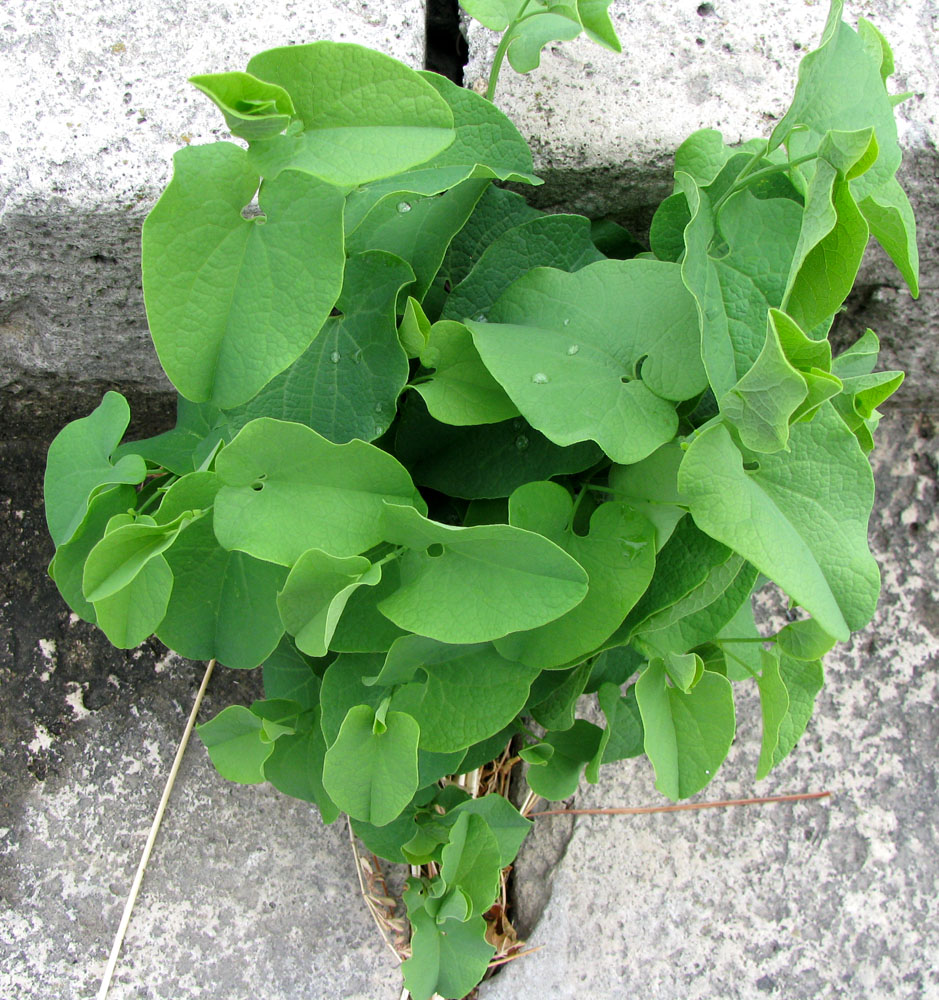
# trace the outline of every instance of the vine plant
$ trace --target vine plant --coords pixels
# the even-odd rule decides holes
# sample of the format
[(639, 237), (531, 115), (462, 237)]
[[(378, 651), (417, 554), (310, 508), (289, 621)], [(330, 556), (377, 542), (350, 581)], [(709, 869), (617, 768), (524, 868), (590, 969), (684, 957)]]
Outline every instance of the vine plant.
[[(463, 997), (482, 977), (493, 954), (485, 917), (531, 823), (506, 799), (459, 780), (517, 743), (532, 794), (560, 801), (609, 762), (646, 754), (661, 793), (677, 801), (701, 790), (720, 766), (735, 735), (734, 684), (757, 684), (764, 726), (757, 778), (765, 775), (796, 746), (822, 684), (822, 655), (872, 619), (880, 578), (865, 536), (874, 490), (869, 460), (880, 405), (902, 382), (901, 372), (873, 373), (879, 345), (873, 332), (834, 358), (827, 336), (873, 234), (917, 293), (917, 255), (912, 210), (895, 176), (901, 157), (887, 80), (894, 69), (889, 45), (868, 21), (850, 29), (834, 0), (819, 47), (803, 59), (792, 104), (769, 136), (730, 147), (716, 130), (696, 131), (676, 150), (674, 191), (656, 210), (646, 250), (615, 224), (538, 211), (495, 181), (535, 186), (530, 150), (513, 124), (484, 97), (363, 47), (324, 41), (261, 52), (241, 71), (191, 79), (219, 108), (236, 141), (185, 148), (176, 154), (174, 177), (143, 225), (144, 297), (156, 352), (180, 395), (176, 428), (146, 440), (123, 442), (130, 410), (118, 392), (61, 431), (49, 450), (45, 487), (49, 529), (57, 547), (50, 571), (68, 605), (122, 648), (155, 635), (180, 655), (263, 672), (265, 700), (225, 709), (198, 730), (218, 771), (236, 782), (263, 782), (316, 805), (327, 824), (346, 812), (359, 838), (379, 857), (423, 867), (404, 892), (412, 938), (403, 976), (415, 1000)], [(503, 35), (488, 89), (492, 97), (503, 56), (520, 72), (536, 66), (544, 43), (581, 34), (618, 50), (606, 0), (462, 0), (467, 12)], [(769, 579), (789, 596), (798, 618), (771, 636), (757, 630), (750, 598)], [(605, 726), (575, 716), (582, 694), (596, 694)]]

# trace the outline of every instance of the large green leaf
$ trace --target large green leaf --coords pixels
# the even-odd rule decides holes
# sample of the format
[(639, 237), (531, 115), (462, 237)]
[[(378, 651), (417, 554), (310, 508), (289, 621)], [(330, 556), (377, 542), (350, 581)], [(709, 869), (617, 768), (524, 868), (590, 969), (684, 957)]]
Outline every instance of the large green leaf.
[(136, 484), (142, 482), (147, 472), (144, 459), (135, 454), (125, 455), (113, 464), (111, 458), (130, 420), (129, 406), (123, 396), (115, 392), (107, 392), (100, 404), (89, 416), (72, 421), (63, 428), (50, 445), (45, 469), (44, 488), (46, 519), (50, 534), (57, 547), (73, 537), (85, 517), (90, 499), (103, 487), (113, 484)]
[(291, 566), (306, 549), (318, 548), (337, 556), (357, 555), (383, 540), (379, 524), (384, 501), (424, 506), (405, 469), (390, 455), (367, 443), (358, 440), (336, 445), (308, 427), (269, 418), (252, 420), (217, 457), (216, 468), (221, 485), (215, 504), (215, 532), (223, 547), (243, 551), (255, 557)]
[(158, 628), (166, 613), (173, 587), (173, 575), (165, 556), (157, 555), (148, 560), (127, 584), (110, 595), (94, 603), (96, 621), (111, 643), (118, 648), (134, 648), (146, 639)]
[(612, 634), (647, 588), (655, 566), (655, 533), (652, 523), (624, 503), (610, 502), (599, 506), (591, 517), (589, 535), (579, 535), (573, 531), (573, 501), (568, 492), (557, 483), (537, 482), (521, 487), (512, 494), (509, 503), (510, 523), (548, 538), (567, 551), (588, 573), (588, 592), (583, 601), (562, 617), (537, 629), (513, 634), (496, 641), (497, 648), (506, 656), (543, 669), (574, 662), (591, 651)]
[(331, 639), (347, 602), (356, 589), (362, 586), (374, 586), (381, 578), (381, 569), (362, 556), (341, 557), (333, 556), (319, 549), (310, 549), (299, 558), (290, 571), (283, 589), (277, 599), (277, 606), (287, 632), (294, 636), (297, 648), (310, 656), (321, 657), (327, 653)]
[(507, 525), (484, 525), (462, 528), (437, 523), (425, 518), (413, 508), (386, 503), (382, 519), (384, 538), (409, 550), (401, 559), (402, 588), (383, 600), (379, 609), (400, 627), (444, 642), (465, 643), (488, 641), (522, 629), (537, 627), (562, 615), (582, 600), (587, 592), (587, 574), (574, 559), (545, 537)]
[(395, 453), (408, 468), (416, 482), (451, 496), (470, 499), (508, 497), (512, 491), (527, 482), (580, 472), (597, 462), (603, 456), (599, 447), (590, 441), (563, 448), (550, 441), (520, 418), (485, 425), (460, 427), (443, 424), (430, 417), (422, 401), (406, 400), (395, 438)]
[(454, 141), (453, 114), (437, 90), (416, 72), (382, 53), (355, 44), (320, 41), (266, 50), (250, 60), (247, 71), (260, 79), (279, 85), (290, 95), (303, 130), (252, 143), (250, 158), (258, 172), (270, 177), (287, 168), (306, 172), (335, 185), (352, 187), (396, 174), (434, 157)]
[(861, 628), (872, 616), (879, 590), (879, 572), (867, 545), (867, 523), (873, 500), (873, 482), (870, 467), (857, 442), (829, 404), (824, 404), (811, 422), (792, 425), (789, 452), (769, 455), (740, 451), (723, 425), (711, 426), (692, 442), (679, 471), (679, 486), (699, 527), (735, 550), (784, 589), (794, 601), (804, 606), (828, 634), (846, 641), (851, 630)]
[(501, 234), (487, 246), (467, 276), (450, 292), (442, 314), (444, 318), (460, 320), (485, 316), (509, 285), (535, 267), (548, 266), (571, 272), (578, 270), (588, 264), (604, 259), (592, 241), (590, 220), (578, 215), (548, 215), (530, 219)]
[(263, 720), (246, 707), (234, 705), (224, 709), (208, 722), (196, 727), (196, 731), (208, 751), (213, 764), (222, 776), (229, 780), (247, 784), (264, 782), (263, 764), (273, 751), (273, 743), (262, 738)]
[(389, 823), (402, 813), (418, 787), (417, 749), (420, 731), (416, 722), (404, 713), (389, 711), (381, 721), (370, 706), (360, 705), (349, 709), (335, 741), (325, 753), (323, 783), (327, 793), (340, 809), (353, 817), (380, 827)]
[(342, 291), (335, 306), (341, 314), (328, 319), (312, 344), (290, 367), (268, 383), (251, 401), (226, 414), (232, 429), (237, 430), (251, 420), (263, 416), (303, 423), (337, 444), (357, 438), (371, 442), (386, 431), (394, 417), (396, 400), (408, 379), (407, 358), (397, 338), (395, 308), (399, 290), (414, 280), (413, 270), (401, 259), (380, 250), (351, 255), (346, 263)]
[(636, 683), (636, 696), (643, 723), (645, 751), (655, 769), (657, 789), (673, 801), (689, 797), (699, 791), (709, 782), (726, 756), (735, 734), (735, 712), (731, 684), (724, 676), (705, 670), (689, 694), (667, 684), (664, 660), (654, 659)]
[[(237, 551), (227, 551), (220, 546), (213, 531), (212, 516), (207, 515), (187, 527), (165, 555), (174, 576), (174, 586), (167, 613), (157, 632), (160, 639), (181, 655), (191, 659), (217, 659), (226, 666), (247, 669), (256, 667), (270, 656), (280, 640), (284, 630), (276, 605), (277, 592), (283, 587), (288, 572), (285, 567), (256, 559)], [(179, 480), (167, 494), (157, 516), (168, 517), (197, 504), (208, 508), (215, 499), (219, 484), (214, 473), (198, 472)]]
[(488, 323), (467, 322), (482, 360), (529, 422), (557, 444), (567, 445), (586, 440), (596, 441), (613, 460), (625, 463), (638, 461), (675, 436), (677, 417), (668, 400), (688, 399), (703, 390), (707, 382), (700, 359), (697, 320), (693, 300), (683, 286), (678, 264), (636, 259), (600, 261), (571, 274), (548, 268), (534, 270), (514, 283), (491, 309)]
[(450, 242), (469, 217), (483, 193), (491, 182), (485, 179), (472, 179), (461, 182), (441, 195), (428, 196), (393, 193), (384, 196), (347, 237), (348, 252), (361, 252), (374, 249), (393, 253), (409, 263), (417, 277), (412, 294), (419, 300), (423, 298), (439, 270)]
[(246, 151), (228, 142), (183, 148), (174, 157), (174, 177), (144, 223), (142, 260), (144, 295), (151, 332), (162, 366), (181, 394), (196, 402), (210, 401), (223, 408), (242, 404), (301, 355), (319, 331), (340, 293), (343, 269), (342, 192), (312, 177), (291, 171), (263, 185), (258, 196), (262, 216), (246, 219), (242, 213), (258, 189), (259, 177), (248, 162)]
[(881, 72), (883, 55), (872, 53), (858, 34), (842, 21), (843, 0), (833, 0), (819, 47), (805, 56), (800, 65), (797, 86), (791, 106), (772, 133), (769, 146), (771, 150), (785, 142), (794, 158), (816, 150), (824, 135), (831, 130), (852, 131), (874, 127), (880, 152), (871, 169), (854, 183), (855, 195), (862, 199), (892, 178), (901, 162), (892, 102), (886, 90)]

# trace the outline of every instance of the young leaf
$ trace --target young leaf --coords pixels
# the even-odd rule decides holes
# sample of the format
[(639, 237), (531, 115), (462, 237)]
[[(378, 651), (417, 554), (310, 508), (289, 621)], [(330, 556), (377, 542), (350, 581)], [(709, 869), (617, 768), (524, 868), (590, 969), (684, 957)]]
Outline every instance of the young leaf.
[(786, 686), (779, 674), (779, 658), (761, 649), (763, 666), (761, 674), (756, 678), (759, 689), (763, 726), (763, 732), (761, 748), (756, 777), (760, 780), (768, 775), (774, 764), (774, 758), (779, 742), (781, 726), (786, 718), (789, 708), (789, 699)]
[[(717, 424), (700, 434), (687, 451), (679, 473), (679, 484), (698, 526), (737, 551), (808, 610), (826, 632), (844, 641), (871, 618), (879, 590), (879, 572), (867, 545), (867, 521), (873, 500), (872, 471), (853, 437), (828, 403), (824, 404), (811, 422), (792, 425), (791, 454), (763, 455), (741, 454), (726, 429)], [(758, 468), (749, 472), (743, 463), (758, 459)]]
[(384, 54), (355, 44), (322, 41), (272, 49), (256, 55), (248, 64), (249, 73), (276, 84), (289, 93), (303, 127), (300, 132), (253, 143), (249, 158), (259, 173), (271, 178), (287, 168), (308, 173), (337, 186), (352, 187), (395, 174), (426, 161), (448, 147), (454, 141), (453, 113), (434, 88), (416, 72)]
[(113, 484), (138, 484), (146, 477), (146, 465), (142, 457), (133, 454), (125, 455), (113, 464), (111, 458), (130, 420), (129, 406), (123, 396), (115, 392), (107, 392), (99, 405), (89, 416), (72, 421), (60, 431), (50, 446), (45, 470), (44, 489), (46, 519), (50, 534), (58, 547), (72, 538), (85, 517), (90, 500), (101, 487)]
[(262, 216), (248, 219), (241, 214), (258, 189), (259, 178), (243, 149), (227, 142), (183, 148), (174, 157), (174, 177), (144, 223), (142, 264), (145, 303), (154, 344), (165, 371), (182, 395), (196, 402), (210, 401), (222, 408), (236, 406), (251, 398), (264, 384), (299, 357), (320, 330), (340, 292), (343, 271), (342, 192), (310, 177), (292, 171), (264, 184), (258, 196)]
[(657, 790), (674, 801), (692, 796), (707, 784), (726, 756), (735, 734), (735, 712), (731, 685), (726, 678), (706, 670), (689, 694), (667, 685), (665, 665), (660, 658), (651, 662), (636, 684), (636, 695), (644, 729), (644, 749), (655, 769)]
[[(571, 9), (559, 6), (522, 20), (517, 28), (512, 34), (507, 53), (510, 64), (518, 73), (529, 73), (540, 65), (541, 50), (550, 42), (572, 40), (581, 33), (581, 23), (565, 14)], [(562, 10), (566, 13), (555, 13)]]
[(821, 629), (813, 618), (787, 624), (774, 638), (780, 651), (792, 659), (801, 660), (820, 660), (835, 644), (835, 640)]
[(468, 799), (452, 808), (440, 821), (446, 825), (453, 824), (461, 815), (468, 814), (480, 817), (484, 820), (488, 829), (494, 837), (499, 851), (498, 868), (504, 868), (513, 862), (525, 838), (533, 825), (532, 821), (522, 816), (514, 806), (501, 795), (490, 793), (477, 798)]
[(362, 556), (336, 557), (317, 549), (310, 549), (301, 556), (291, 569), (284, 586), (277, 599), (277, 606), (286, 630), (294, 637), (298, 649), (314, 657), (325, 656), (339, 620), (347, 601), (359, 586), (374, 586), (381, 579), (381, 569)]
[[(550, 801), (561, 801), (576, 792), (582, 768), (596, 756), (603, 732), (597, 726), (579, 718), (570, 729), (548, 734), (544, 743), (521, 751), (521, 757), (530, 763), (525, 778), (532, 791)], [(551, 752), (547, 754), (537, 752), (539, 747), (547, 747)]]
[(292, 101), (284, 89), (274, 84), (267, 83), (248, 73), (238, 72), (215, 73), (190, 77), (189, 81), (213, 101), (221, 112), (232, 134), (249, 141), (268, 138), (285, 130), (295, 113)]
[(703, 390), (707, 381), (700, 361), (698, 328), (693, 299), (684, 289), (678, 264), (647, 260), (607, 261), (591, 264), (572, 274), (547, 268), (532, 271), (514, 283), (490, 311), (490, 323), (467, 322), (484, 363), (529, 422), (557, 444), (566, 445), (594, 439), (614, 461), (627, 463), (639, 461), (674, 436), (678, 418), (668, 400), (687, 399)]
[(346, 262), (342, 291), (335, 306), (342, 315), (329, 317), (310, 347), (288, 368), (268, 383), (252, 400), (226, 414), (234, 432), (254, 418), (269, 417), (305, 424), (335, 443), (345, 443), (357, 437), (368, 442), (385, 433), (394, 417), (396, 401), (408, 378), (408, 361), (395, 333), (398, 292), (415, 278), (410, 266), (397, 257), (379, 250), (351, 255)]
[(457, 425), (496, 423), (517, 416), (518, 411), (503, 389), (491, 376), (479, 357), (468, 329), (461, 323), (444, 320), (434, 324), (420, 353), (421, 365), (435, 371), (430, 381), (413, 386), (423, 398), (431, 415), (443, 423)]
[(363, 681), (374, 677), (381, 668), (383, 657), (374, 655), (343, 654), (336, 657), (324, 673), (320, 690), (321, 722), (327, 746), (332, 745), (336, 741), (342, 724), (347, 714), (353, 707), (366, 705), (376, 710), (389, 692), (381, 686), (369, 686)]
[(215, 465), (221, 486), (215, 504), (215, 532), (223, 547), (243, 551), (258, 558), (290, 566), (308, 549), (317, 548), (339, 557), (356, 555), (384, 540), (379, 523), (384, 501), (424, 506), (405, 469), (392, 456), (361, 440), (335, 445), (308, 427), (267, 417), (250, 421), (219, 455)]
[(523, 0), (460, 0), (460, 5), (468, 15), (478, 21), (485, 27), (497, 32), (503, 32), (508, 26), (519, 14), (523, 7)]
[(372, 708), (364, 704), (349, 709), (336, 740), (325, 753), (323, 783), (327, 793), (340, 809), (353, 817), (380, 827), (389, 823), (401, 813), (410, 801), (418, 786), (417, 749), (420, 733), (417, 723), (403, 712), (388, 711), (381, 723)]
[(565, 615), (538, 629), (516, 633), (496, 641), (497, 648), (506, 656), (543, 669), (574, 662), (594, 649), (612, 634), (647, 588), (655, 566), (654, 526), (645, 518), (624, 503), (610, 502), (599, 506), (591, 517), (589, 535), (583, 536), (573, 531), (573, 501), (565, 489), (556, 483), (537, 482), (518, 488), (509, 500), (510, 522), (514, 525), (544, 535), (569, 553), (588, 573), (588, 592), (583, 601)]
[(874, 236), (891, 258), (907, 283), (914, 298), (919, 295), (919, 257), (916, 239), (916, 223), (907, 195), (895, 178), (891, 178), (858, 202), (858, 206)]
[(409, 359), (418, 358), (427, 345), (431, 332), (432, 326), (419, 302), (412, 296), (408, 296), (404, 314), (398, 329), (398, 338)]
[(225, 709), (208, 722), (196, 727), (196, 731), (208, 751), (213, 764), (222, 776), (229, 780), (244, 784), (259, 783), (264, 780), (263, 765), (273, 751), (274, 743), (262, 739), (262, 719), (245, 707), (234, 705)]
[(807, 661), (794, 659), (784, 654), (779, 657), (779, 675), (787, 690), (789, 706), (785, 716), (780, 723), (778, 740), (773, 756), (774, 767), (790, 753), (802, 735), (813, 712), (815, 698), (823, 686), (824, 681), (823, 668), (820, 660)]
[(450, 643), (482, 642), (553, 620), (583, 600), (587, 590), (587, 574), (576, 561), (543, 536), (506, 525), (454, 527), (430, 521), (413, 508), (386, 503), (381, 521), (385, 539), (411, 550), (402, 557), (402, 587), (383, 601), (379, 609), (400, 627)]
[(498, 843), (483, 816), (463, 811), (457, 818), (450, 831), (449, 841), (442, 851), (441, 878), (447, 887), (459, 887), (467, 896), (472, 909), (462, 919), (475, 915), (481, 915), (488, 910), (497, 894), (501, 864), (501, 854)]

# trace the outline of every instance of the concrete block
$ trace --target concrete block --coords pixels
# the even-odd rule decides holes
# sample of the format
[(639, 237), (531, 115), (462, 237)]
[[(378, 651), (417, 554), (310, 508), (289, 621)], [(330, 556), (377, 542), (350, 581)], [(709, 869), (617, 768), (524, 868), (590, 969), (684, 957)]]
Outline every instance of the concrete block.
[[(699, 799), (709, 800), (831, 790), (830, 800), (653, 815), (578, 817), (560, 862), (557, 844), (544, 834), (524, 849), (515, 869), (520, 913), (529, 915), (550, 889), (550, 899), (528, 944), (543, 949), (508, 966), (480, 991), (482, 1000), (567, 1000), (578, 995), (600, 1000), (642, 997), (648, 1000), (751, 1000), (765, 995), (800, 1000), (846, 997), (918, 1000), (939, 996), (939, 976), (934, 959), (939, 950), (939, 809), (935, 794), (939, 712), (939, 604), (937, 484), (938, 439), (928, 417), (915, 424), (896, 418), (884, 423), (875, 462), (879, 501), (872, 525), (872, 544), (883, 573), (884, 589), (875, 622), (826, 659), (827, 680), (808, 730), (792, 754), (761, 784), (754, 781), (761, 737), (758, 698), (738, 685), (738, 736), (729, 758)], [(582, 809), (659, 803), (650, 765), (643, 759), (603, 767), (598, 786), (583, 786), (573, 803)], [(536, 820), (569, 828), (569, 816)]]
[(108, 386), (145, 394), (170, 391), (150, 344), (141, 296), (139, 242), (142, 220), (171, 175), (171, 156), (182, 144), (211, 142), (228, 135), (217, 109), (185, 81), (195, 73), (242, 69), (254, 53), (273, 46), (325, 39), (365, 43), (420, 69), (424, 50), (424, 13), (422, 0), (339, 0), (310, 4), (294, 0), (260, 7), (245, 0), (152, 0), (113, 4), (98, 0), (11, 0), (0, 7), (0, 100), (7, 111), (0, 123), (0, 384), (3, 416), (37, 415), (62, 403), (62, 396), (80, 394), (85, 410)]
[[(540, 67), (525, 77), (504, 66), (495, 100), (532, 144), (537, 172), (547, 181), (532, 197), (541, 207), (611, 216), (641, 232), (647, 227), (654, 206), (671, 191), (672, 153), (689, 133), (704, 127), (720, 129), (729, 143), (767, 135), (790, 102), (801, 57), (817, 45), (828, 9), (826, 0), (792, 3), (787, 0), (663, 0), (654, 4), (614, 0), (611, 11), (624, 51), (619, 56), (584, 39), (551, 45), (543, 53)], [(903, 289), (903, 281), (884, 254), (875, 252), (863, 269), (844, 325), (844, 336), (865, 330), (863, 314), (882, 289), (891, 302), (889, 311), (874, 309), (880, 322), (875, 329), (885, 342), (885, 362), (911, 372), (897, 404), (913, 409), (935, 408), (939, 371), (936, 331), (939, 327), (939, 203), (936, 180), (939, 175), (939, 67), (934, 53), (939, 21), (938, 0), (847, 0), (845, 17), (851, 24), (865, 16), (884, 32), (895, 52), (897, 72), (891, 83), (894, 92), (912, 91), (913, 97), (899, 107), (899, 134), (905, 157), (902, 175), (919, 221), (923, 277), (921, 299), (915, 302)], [(469, 61), (464, 75), (468, 86), (485, 87), (498, 35), (468, 21)]]

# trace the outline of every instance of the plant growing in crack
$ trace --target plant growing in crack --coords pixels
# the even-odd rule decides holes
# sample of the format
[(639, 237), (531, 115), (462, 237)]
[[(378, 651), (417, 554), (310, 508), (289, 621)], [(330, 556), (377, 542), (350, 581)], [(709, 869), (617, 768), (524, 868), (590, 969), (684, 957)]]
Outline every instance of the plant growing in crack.
[[(410, 935), (366, 858), (370, 906), (403, 962), (405, 982), (415, 1000), (462, 997), (519, 946), (505, 917), (504, 876), (528, 831), (534, 799), (564, 800), (608, 762), (647, 755), (660, 792), (675, 801), (698, 793), (717, 771), (735, 737), (734, 685), (757, 684), (764, 724), (758, 778), (793, 750), (811, 715), (826, 651), (872, 619), (880, 578), (865, 537), (874, 490), (869, 460), (880, 405), (901, 384), (901, 372), (874, 373), (879, 343), (872, 332), (834, 358), (827, 336), (873, 234), (917, 293), (917, 258), (912, 210), (895, 176), (899, 163), (889, 45), (868, 21), (850, 29), (834, 0), (819, 47), (804, 58), (791, 107), (769, 136), (731, 147), (712, 129), (693, 133), (675, 153), (675, 190), (656, 210), (647, 249), (613, 223), (540, 212), (499, 184), (536, 185), (530, 150), (513, 124), (484, 97), (360, 46), (325, 42), (267, 50), (239, 71), (193, 77), (239, 140), (180, 150), (171, 182), (143, 226), (143, 280), (149, 324), (161, 364), (180, 393), (176, 428), (143, 441), (122, 442), (130, 417), (124, 397), (110, 391), (95, 412), (66, 426), (50, 447), (45, 484), (48, 526), (57, 547), (50, 571), (67, 603), (122, 648), (154, 635), (183, 656), (263, 672), (265, 700), (225, 709), (198, 730), (219, 772), (236, 782), (263, 782), (316, 805), (327, 824), (345, 812), (358, 839), (377, 857), (413, 866), (404, 898)], [(581, 34), (618, 50), (607, 1), (463, 0), (466, 12), (503, 34), (487, 91), (492, 98), (504, 56), (523, 73), (537, 65), (542, 46)], [(769, 579), (788, 595), (799, 616), (773, 635), (758, 631), (750, 598)], [(508, 799), (508, 773), (523, 760), (530, 794), (520, 810)], [(604, 726), (576, 717), (581, 695), (596, 695)]]

